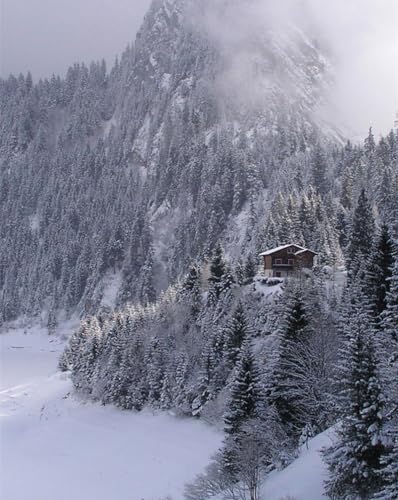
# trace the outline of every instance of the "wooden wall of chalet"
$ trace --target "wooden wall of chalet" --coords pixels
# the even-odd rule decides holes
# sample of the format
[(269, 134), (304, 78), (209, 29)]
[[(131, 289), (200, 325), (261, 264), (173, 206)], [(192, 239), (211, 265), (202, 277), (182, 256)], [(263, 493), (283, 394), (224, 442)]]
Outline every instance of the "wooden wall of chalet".
[(300, 254), (295, 257), (296, 263), (295, 262), (295, 267), (300, 268), (312, 268), (314, 264), (314, 254), (311, 252), (307, 251)]
[(275, 266), (276, 260), (277, 259), (282, 259), (282, 264), (287, 265), (288, 265), (288, 259), (293, 259), (294, 261), (295, 257), (294, 254), (297, 250), (293, 247), (294, 251), (294, 253), (290, 253), (288, 252), (288, 248), (283, 249), (276, 252), (271, 255), (265, 256), (264, 259), (265, 268), (267, 269), (271, 269), (274, 264)]
[(264, 269), (272, 269), (272, 256), (270, 255), (266, 256), (264, 256)]
[[(264, 270), (271, 270), (276, 264), (276, 259), (281, 259), (281, 264), (287, 266), (289, 259), (293, 259), (293, 267), (298, 268), (312, 268), (314, 263), (314, 255), (311, 251), (307, 251), (300, 254), (296, 256), (294, 253), (289, 253), (288, 250), (290, 247), (278, 251), (270, 255), (263, 256), (264, 260)], [(293, 247), (293, 248), (295, 253), (298, 249)]]

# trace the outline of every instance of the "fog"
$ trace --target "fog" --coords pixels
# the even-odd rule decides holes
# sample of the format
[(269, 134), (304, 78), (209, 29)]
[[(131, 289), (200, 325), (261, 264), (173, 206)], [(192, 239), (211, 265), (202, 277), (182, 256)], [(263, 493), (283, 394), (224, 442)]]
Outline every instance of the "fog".
[[(210, 2), (212, 7), (209, 13), (201, 5), (192, 11), (208, 34), (226, 53), (230, 53), (230, 70), (225, 76), (226, 85), (237, 84), (251, 101), (257, 95), (260, 87), (248, 62), (253, 55), (252, 40), (264, 27), (282, 30), (290, 24), (297, 26), (316, 39), (331, 62), (335, 82), (325, 113), (345, 134), (354, 138), (365, 136), (370, 125), (376, 134), (388, 132), (393, 126), (395, 115), (398, 110), (398, 0), (285, 0), (281, 1), (261, 0), (196, 0), (197, 4)], [(224, 10), (227, 2), (230, 9)], [(250, 75), (245, 81), (245, 73)]]
[[(257, 29), (264, 25), (279, 26), (286, 22), (294, 22), (311, 31), (328, 50), (335, 68), (336, 83), (331, 114), (346, 125), (350, 135), (364, 135), (369, 125), (373, 126), (376, 134), (388, 131), (392, 126), (398, 106), (398, 0), (235, 0), (235, 12), (230, 6), (224, 16), (225, 0), (213, 0), (221, 14), (222, 24), (216, 19), (207, 19), (207, 24), (213, 26), (213, 34), (219, 30), (219, 39), (234, 49), (239, 48), (253, 28)], [(1, 76), (31, 70), (35, 78), (53, 73), (64, 74), (68, 66), (76, 61), (89, 61), (103, 57), (110, 63), (134, 37), (151, 0), (1, 0)]]
[(329, 42), (331, 50), (334, 55), (334, 62), (336, 69), (336, 90), (334, 98), (336, 114), (349, 126), (353, 134), (363, 135), (369, 125), (373, 126), (376, 133), (386, 133), (392, 128), (396, 112), (398, 111), (398, 2), (394, 0), (348, 0), (320, 1), (313, 0), (311, 4), (311, 14), (320, 34)]

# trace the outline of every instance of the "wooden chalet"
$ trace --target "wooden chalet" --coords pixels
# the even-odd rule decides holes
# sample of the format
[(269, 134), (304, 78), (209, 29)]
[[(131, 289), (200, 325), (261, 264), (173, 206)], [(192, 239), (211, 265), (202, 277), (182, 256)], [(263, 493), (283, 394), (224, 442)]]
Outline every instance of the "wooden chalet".
[(295, 244), (287, 244), (265, 251), (259, 255), (263, 258), (264, 274), (268, 277), (288, 277), (288, 276), (299, 272), (305, 269), (310, 270), (316, 263), (316, 259), (317, 253), (311, 250)]

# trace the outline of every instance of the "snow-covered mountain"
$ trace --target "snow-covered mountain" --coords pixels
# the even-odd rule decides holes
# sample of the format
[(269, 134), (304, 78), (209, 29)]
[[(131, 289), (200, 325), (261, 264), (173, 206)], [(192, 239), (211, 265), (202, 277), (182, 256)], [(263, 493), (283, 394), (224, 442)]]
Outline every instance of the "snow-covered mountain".
[[(331, 68), (322, 53), (306, 35), (293, 25), (276, 26), (252, 22), (255, 12), (250, 12), (250, 7), (254, 2), (209, 2), (175, 2), (165, 1), (153, 3), (137, 36), (127, 92), (130, 106), (123, 99), (121, 105), (136, 109), (141, 100), (140, 91), (144, 82), (147, 95), (156, 94), (142, 113), (135, 114), (138, 139), (137, 151), (146, 153), (153, 148), (154, 137), (164, 123), (161, 117), (171, 113), (179, 114), (187, 107), (204, 118), (206, 132), (213, 127), (231, 125), (236, 133), (242, 130), (249, 134), (274, 135), (281, 124), (293, 124), (297, 130), (310, 136), (316, 128), (316, 108), (325, 100), (331, 79)], [(238, 22), (239, 15), (247, 15), (247, 26)]]
[[(261, 248), (292, 239), (320, 251), (328, 263), (342, 259), (336, 217), (343, 208), (334, 201), (339, 196), (345, 167), (336, 164), (333, 148), (340, 144), (340, 135), (320, 118), (319, 110), (327, 99), (333, 79), (332, 68), (311, 36), (288, 22), (275, 21), (270, 12), (258, 13), (258, 1), (154, 0), (134, 41), (108, 73), (104, 62), (71, 66), (64, 80), (56, 77), (33, 84), (30, 74), (0, 81), (0, 215), (7, 223), (0, 228), (0, 267), (1, 319), (6, 322), (21, 317), (36, 317), (42, 313), (51, 328), (59, 317), (90, 313), (130, 301), (150, 302), (186, 271), (191, 260), (206, 260), (219, 240), (234, 261), (255, 255)], [(295, 224), (299, 208), (308, 193), (316, 221)], [(288, 224), (279, 225), (279, 234), (274, 231), (275, 219), (290, 211)], [(328, 194), (328, 208), (317, 209), (315, 197)]]

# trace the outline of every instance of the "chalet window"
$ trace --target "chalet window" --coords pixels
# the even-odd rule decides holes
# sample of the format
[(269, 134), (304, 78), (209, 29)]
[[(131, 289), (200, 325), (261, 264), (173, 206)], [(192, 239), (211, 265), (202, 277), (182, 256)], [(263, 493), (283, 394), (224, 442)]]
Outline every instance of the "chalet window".
[(292, 259), (288, 259), (288, 265), (293, 266), (294, 262), (294, 260)]
[(276, 260), (275, 258), (275, 263), (276, 265), (280, 265), (282, 264), (282, 260), (281, 258), (277, 258)]
[(289, 254), (293, 254), (294, 253), (294, 249), (295, 248), (291, 247), (287, 249), (287, 253)]
[(275, 277), (281, 277), (281, 272), (275, 272)]

